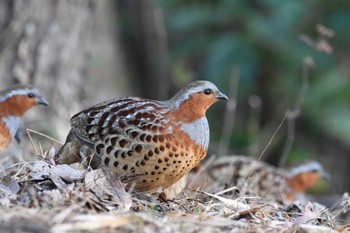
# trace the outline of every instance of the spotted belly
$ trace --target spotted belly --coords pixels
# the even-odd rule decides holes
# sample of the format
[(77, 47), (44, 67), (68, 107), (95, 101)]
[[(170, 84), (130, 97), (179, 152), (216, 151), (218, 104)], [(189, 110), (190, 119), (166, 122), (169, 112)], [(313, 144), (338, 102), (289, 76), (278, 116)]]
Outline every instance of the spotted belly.
[(101, 148), (97, 149), (96, 152), (101, 158), (105, 165), (119, 176), (124, 177), (131, 177), (129, 183), (134, 182), (136, 191), (154, 191), (160, 188), (164, 189), (170, 186), (176, 182), (189, 172), (192, 168), (196, 166), (205, 155), (207, 151), (192, 141), (187, 135), (182, 132), (178, 132), (166, 135), (155, 135), (149, 138), (146, 136), (144, 140), (135, 141), (119, 137), (116, 141), (108, 140), (100, 144)]

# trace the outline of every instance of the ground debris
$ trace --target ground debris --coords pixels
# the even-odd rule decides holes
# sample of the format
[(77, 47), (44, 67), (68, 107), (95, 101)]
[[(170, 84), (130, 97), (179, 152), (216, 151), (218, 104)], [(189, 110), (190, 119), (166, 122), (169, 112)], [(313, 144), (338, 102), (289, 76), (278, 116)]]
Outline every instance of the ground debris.
[(85, 177), (84, 182), (86, 189), (94, 194), (93, 201), (94, 199), (95, 204), (99, 204), (99, 206), (105, 206), (109, 210), (121, 209), (127, 211), (131, 208), (132, 204), (131, 196), (125, 190), (125, 185), (121, 183), (114, 173), (110, 172), (112, 171), (101, 169), (94, 170), (87, 173)]
[[(75, 168), (65, 165), (56, 165), (52, 161), (34, 160), (36, 161), (23, 163), (23, 167), (16, 171), (9, 169), (1, 173), (0, 186), (0, 232), (50, 232), (54, 233), (63, 232), (183, 232), (212, 232), (216, 233), (229, 232), (330, 232), (345, 232), (349, 229), (349, 225), (338, 223), (330, 210), (315, 202), (295, 202), (285, 205), (280, 202), (256, 196), (243, 195), (237, 196), (236, 187), (230, 187), (226, 189), (216, 188), (215, 184), (208, 186), (202, 185), (198, 188), (185, 188), (176, 198), (169, 200), (160, 199), (158, 194), (150, 194), (127, 191), (125, 186), (115, 174), (105, 169), (90, 170), (82, 168)], [(336, 211), (339, 215), (348, 209), (349, 197), (345, 196)]]

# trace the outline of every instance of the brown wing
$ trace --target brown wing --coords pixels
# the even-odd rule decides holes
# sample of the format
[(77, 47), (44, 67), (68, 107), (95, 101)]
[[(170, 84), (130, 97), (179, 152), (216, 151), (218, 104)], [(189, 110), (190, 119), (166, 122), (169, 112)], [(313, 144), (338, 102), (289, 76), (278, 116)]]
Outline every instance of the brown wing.
[(152, 126), (156, 120), (159, 122), (163, 120), (161, 112), (166, 112), (166, 108), (164, 102), (146, 100), (141, 98), (131, 97), (132, 98), (115, 99), (103, 102), (81, 112), (75, 115), (71, 119), (71, 124), (73, 132), (77, 138), (90, 147), (94, 147), (96, 142), (101, 142), (108, 135), (119, 135), (127, 139), (132, 139), (135, 135), (134, 131), (138, 131), (141, 129), (147, 131), (147, 130), (151, 131)]

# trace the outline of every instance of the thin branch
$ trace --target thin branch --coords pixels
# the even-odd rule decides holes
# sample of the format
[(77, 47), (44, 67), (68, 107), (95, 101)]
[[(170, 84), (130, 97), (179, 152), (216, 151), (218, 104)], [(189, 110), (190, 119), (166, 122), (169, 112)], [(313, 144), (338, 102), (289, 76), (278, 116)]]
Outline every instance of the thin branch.
[(239, 81), (239, 76), (240, 70), (237, 68), (233, 68), (231, 74), (230, 82), (229, 87), (229, 91), (228, 95), (229, 99), (226, 105), (226, 109), (224, 117), (223, 127), (222, 131), (221, 140), (219, 146), (218, 154), (220, 155), (224, 155), (228, 153), (229, 144), (233, 129), (235, 117), (236, 108), (237, 104), (237, 100)]
[(305, 96), (308, 90), (309, 86), (309, 76), (310, 70), (313, 65), (313, 61), (311, 57), (305, 57), (304, 62), (303, 60), (302, 79), (302, 85), (295, 105), (293, 110), (287, 110), (286, 114), (287, 122), (288, 122), (287, 135), (286, 143), (283, 150), (282, 155), (279, 161), (279, 167), (284, 167), (288, 158), (289, 154), (294, 142), (295, 136), (295, 126), (297, 118), (301, 115), (301, 108), (305, 98)]

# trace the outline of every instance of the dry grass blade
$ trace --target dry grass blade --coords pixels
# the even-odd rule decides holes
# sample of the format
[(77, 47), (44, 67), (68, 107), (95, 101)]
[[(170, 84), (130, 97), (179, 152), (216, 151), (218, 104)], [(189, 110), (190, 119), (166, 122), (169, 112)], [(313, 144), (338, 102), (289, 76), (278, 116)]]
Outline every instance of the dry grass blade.
[(83, 216), (79, 217), (86, 220), (79, 221), (75, 223), (71, 223), (61, 224), (57, 225), (52, 228), (52, 233), (58, 233), (71, 231), (76, 232), (74, 231), (85, 230), (96, 230), (106, 228), (115, 228), (124, 226), (133, 222), (133, 218), (132, 217), (128, 217), (105, 215), (94, 215), (92, 216)]
[(239, 201), (226, 198), (213, 194), (208, 193), (203, 191), (197, 191), (204, 194), (217, 199), (223, 203), (235, 209), (240, 210), (245, 210), (250, 208), (250, 206), (240, 202)]

